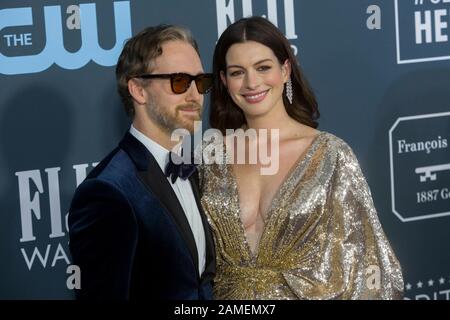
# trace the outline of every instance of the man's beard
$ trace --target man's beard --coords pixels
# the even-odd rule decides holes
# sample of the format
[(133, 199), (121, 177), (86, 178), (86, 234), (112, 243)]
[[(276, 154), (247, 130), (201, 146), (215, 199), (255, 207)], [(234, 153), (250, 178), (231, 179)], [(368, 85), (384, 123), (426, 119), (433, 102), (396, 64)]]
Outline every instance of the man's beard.
[[(174, 130), (181, 128), (187, 129), (191, 134), (194, 132), (194, 121), (201, 121), (202, 107), (200, 104), (193, 103), (180, 105), (176, 106), (175, 113), (173, 114), (169, 113), (168, 111), (154, 103), (154, 101), (150, 99), (150, 103), (146, 107), (146, 111), (149, 118), (153, 120), (158, 127), (170, 135)], [(182, 108), (194, 108), (198, 109), (198, 116), (189, 117), (181, 118), (180, 113)]]

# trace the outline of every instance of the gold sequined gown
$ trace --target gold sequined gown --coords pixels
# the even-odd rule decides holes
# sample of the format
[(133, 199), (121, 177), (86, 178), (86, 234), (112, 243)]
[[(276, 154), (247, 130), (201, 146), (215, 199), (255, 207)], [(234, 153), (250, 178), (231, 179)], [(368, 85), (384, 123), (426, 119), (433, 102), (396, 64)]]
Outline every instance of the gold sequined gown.
[(253, 254), (247, 241), (240, 217), (237, 185), (229, 164), (204, 164), (200, 166), (201, 201), (213, 231), (216, 249), (217, 265), (214, 292), (216, 299), (401, 299), (403, 291), (403, 280), (400, 265), (389, 244), (379, 222), (370, 191), (354, 153), (344, 141), (329, 133), (322, 131), (316, 137), (303, 158), (295, 164), (275, 195), (267, 215), (265, 227), (260, 239), (257, 253)]

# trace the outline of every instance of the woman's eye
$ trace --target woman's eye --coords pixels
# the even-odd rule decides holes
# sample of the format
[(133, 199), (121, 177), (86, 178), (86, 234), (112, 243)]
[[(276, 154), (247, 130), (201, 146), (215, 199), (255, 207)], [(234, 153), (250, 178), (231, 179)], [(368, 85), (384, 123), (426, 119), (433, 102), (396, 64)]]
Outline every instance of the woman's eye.
[(272, 66), (260, 66), (259, 68), (258, 66), (258, 71), (266, 71), (272, 68), (270, 67)]
[(232, 76), (232, 77), (241, 75), (243, 72), (241, 70), (238, 70), (230, 72), (230, 76)]

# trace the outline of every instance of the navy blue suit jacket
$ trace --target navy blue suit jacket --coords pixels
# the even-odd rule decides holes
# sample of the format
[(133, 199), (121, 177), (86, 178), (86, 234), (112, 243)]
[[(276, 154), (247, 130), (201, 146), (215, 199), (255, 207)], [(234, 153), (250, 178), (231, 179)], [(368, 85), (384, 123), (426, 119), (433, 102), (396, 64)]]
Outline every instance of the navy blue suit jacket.
[(74, 265), (79, 265), (81, 272), (81, 289), (76, 291), (76, 298), (81, 299), (212, 299), (212, 282), (215, 272), (214, 244), (208, 223), (199, 201), (198, 176), (194, 174), (189, 178), (200, 212), (205, 232), (206, 248), (206, 266), (201, 278), (198, 272), (198, 255), (195, 241), (188, 222), (181, 206), (167, 179), (152, 154), (134, 137), (128, 132), (117, 148), (98, 164), (76, 190), (69, 212), (68, 220), (70, 241), (69, 245)]

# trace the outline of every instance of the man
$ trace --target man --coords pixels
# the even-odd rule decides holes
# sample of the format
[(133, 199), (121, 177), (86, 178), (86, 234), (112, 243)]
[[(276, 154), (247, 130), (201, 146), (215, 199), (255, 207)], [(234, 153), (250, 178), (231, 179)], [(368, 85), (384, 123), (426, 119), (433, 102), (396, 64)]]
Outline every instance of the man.
[(215, 272), (215, 260), (212, 236), (206, 219), (199, 202), (198, 178), (196, 170), (188, 165), (176, 166), (169, 154), (177, 142), (170, 139), (172, 130), (183, 128), (193, 132), (195, 120), (201, 120), (203, 96), (211, 86), (212, 79), (210, 74), (204, 74), (196, 43), (188, 31), (176, 26), (162, 25), (146, 29), (127, 41), (121, 54), (116, 69), (119, 92), (127, 112), (133, 119), (131, 127), (117, 148), (110, 153), (88, 176), (78, 188), (72, 201), (69, 217), (70, 249), (74, 263), (81, 268), (81, 289), (75, 292), (78, 299), (212, 299), (211, 283)]

